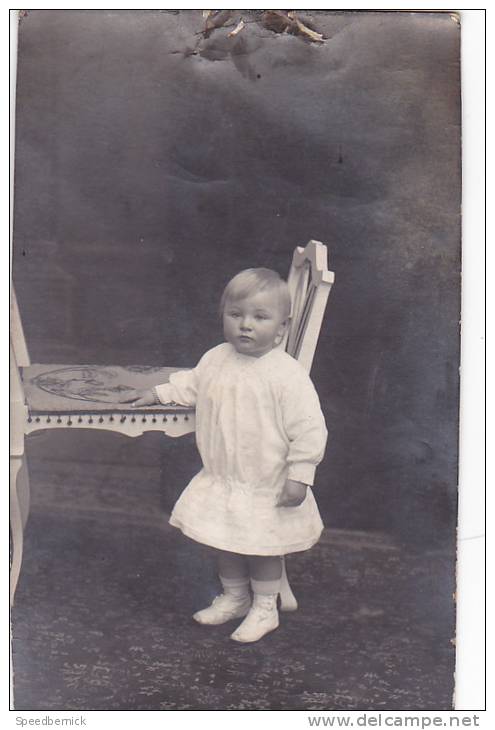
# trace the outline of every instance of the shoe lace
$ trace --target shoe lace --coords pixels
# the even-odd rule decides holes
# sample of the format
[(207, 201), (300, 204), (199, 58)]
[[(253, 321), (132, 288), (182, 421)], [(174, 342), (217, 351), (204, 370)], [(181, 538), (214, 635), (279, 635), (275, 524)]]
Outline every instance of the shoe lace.
[(216, 596), (213, 601), (211, 605), (215, 604), (220, 603), (220, 606), (223, 603), (237, 603), (243, 600), (245, 597), (237, 597), (230, 594), (223, 593)]
[(257, 611), (262, 618), (265, 618), (271, 614), (276, 606), (274, 602), (274, 597), (268, 595), (266, 596), (260, 595), (257, 596), (256, 607)]
[(213, 600), (211, 605), (217, 604), (220, 602), (224, 602), (222, 601), (226, 598), (226, 594), (222, 594), (224, 593), (217, 595)]

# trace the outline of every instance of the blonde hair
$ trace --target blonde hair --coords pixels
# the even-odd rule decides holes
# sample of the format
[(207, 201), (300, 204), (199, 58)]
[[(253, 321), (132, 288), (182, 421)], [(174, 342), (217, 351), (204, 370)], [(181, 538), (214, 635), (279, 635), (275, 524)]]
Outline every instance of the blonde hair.
[(278, 296), (279, 306), (284, 320), (289, 318), (291, 310), (291, 300), (287, 282), (275, 271), (265, 268), (251, 268), (242, 271), (233, 277), (228, 283), (222, 295), (220, 303), (220, 314), (223, 314), (227, 300), (237, 301), (258, 292), (267, 290), (276, 292)]

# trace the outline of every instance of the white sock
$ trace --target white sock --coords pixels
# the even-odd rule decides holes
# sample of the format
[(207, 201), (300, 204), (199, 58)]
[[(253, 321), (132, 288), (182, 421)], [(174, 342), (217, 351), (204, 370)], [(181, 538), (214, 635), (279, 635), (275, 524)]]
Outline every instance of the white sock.
[(221, 575), (219, 577), (223, 587), (224, 593), (240, 599), (248, 595), (249, 591), (249, 577), (233, 578), (226, 578)]
[(280, 591), (280, 579), (270, 580), (258, 580), (251, 578), (251, 583), (254, 594), (265, 595), (277, 595)]

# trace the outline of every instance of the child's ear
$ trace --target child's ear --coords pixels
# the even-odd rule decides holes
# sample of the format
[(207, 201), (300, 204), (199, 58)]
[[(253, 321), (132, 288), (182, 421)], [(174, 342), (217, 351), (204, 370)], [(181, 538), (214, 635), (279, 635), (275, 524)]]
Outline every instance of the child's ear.
[(277, 344), (280, 344), (285, 334), (289, 324), (290, 319), (288, 318), (282, 322), (279, 327), (277, 334), (276, 341), (277, 339)]

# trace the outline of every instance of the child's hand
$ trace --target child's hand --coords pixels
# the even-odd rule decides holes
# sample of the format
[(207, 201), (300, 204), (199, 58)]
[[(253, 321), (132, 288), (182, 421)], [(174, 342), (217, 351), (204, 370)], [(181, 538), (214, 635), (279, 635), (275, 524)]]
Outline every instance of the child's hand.
[(131, 407), (138, 407), (142, 406), (155, 405), (157, 404), (153, 390), (149, 389), (144, 391), (130, 390), (127, 394), (120, 397), (118, 403), (131, 403)]
[(281, 494), (276, 505), (278, 507), (294, 507), (299, 505), (305, 500), (307, 489), (307, 485), (298, 481), (287, 479)]

